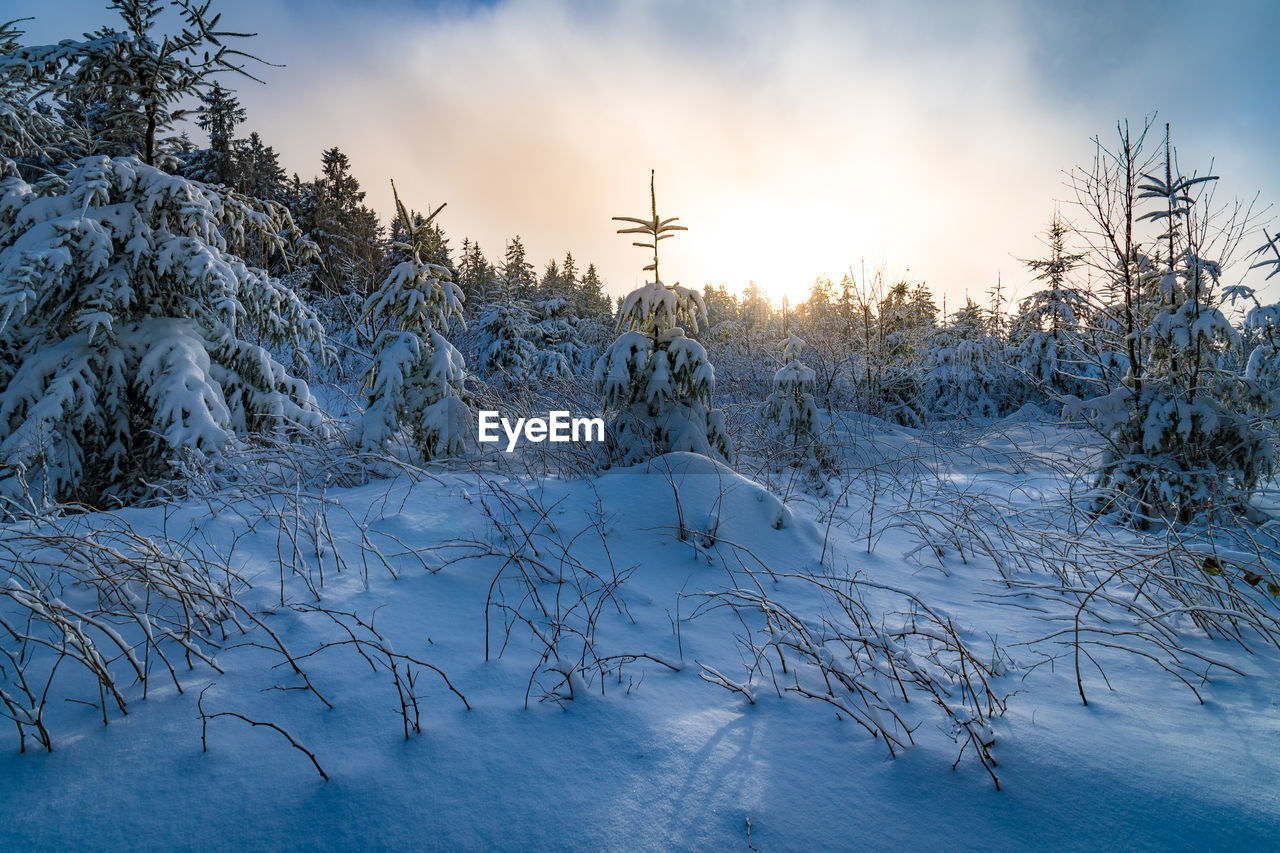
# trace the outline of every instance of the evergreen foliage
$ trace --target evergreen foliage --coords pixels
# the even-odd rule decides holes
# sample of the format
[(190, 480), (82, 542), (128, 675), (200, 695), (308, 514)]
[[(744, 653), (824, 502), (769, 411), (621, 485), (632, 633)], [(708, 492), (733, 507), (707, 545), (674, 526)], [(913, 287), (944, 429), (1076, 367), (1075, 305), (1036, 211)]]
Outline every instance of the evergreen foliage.
[(189, 160), (185, 173), (190, 177), (208, 183), (217, 183), (229, 187), (239, 186), (239, 173), (236, 155), (234, 133), (237, 126), (245, 120), (246, 112), (234, 95), (215, 81), (211, 89), (202, 96), (202, 106), (196, 124), (209, 134), (209, 148), (195, 153)]
[(448, 269), (423, 258), (431, 251), (433, 222), (444, 205), (425, 217), (413, 216), (395, 194), (395, 200), (403, 241), (396, 246), (406, 257), (391, 270), (365, 304), (365, 317), (371, 322), (385, 315), (391, 324), (378, 336), (364, 380), (367, 391), (367, 405), (359, 427), (359, 443), (367, 449), (380, 451), (407, 425), (414, 446), (424, 460), (461, 453), (470, 437), (473, 419), (465, 386), (466, 374), (463, 356), (443, 335), (453, 320), (461, 320), (463, 312), (462, 291), (452, 279)]
[[(110, 7), (120, 15), (121, 29), (103, 28), (78, 40), (69, 38), (54, 45), (28, 47), (11, 45), (0, 60), (0, 77), (18, 75), (58, 103), (83, 126), (88, 140), (86, 153), (139, 157), (145, 165), (167, 165), (166, 150), (178, 142), (177, 138), (164, 136), (189, 114), (188, 99), (208, 92), (214, 86), (213, 74), (228, 72), (248, 76), (243, 60), (254, 58), (230, 46), (230, 40), (248, 35), (219, 29), (220, 15), (209, 13), (209, 3), (190, 0), (112, 0)], [(165, 7), (172, 8), (182, 21), (177, 33), (156, 34), (158, 20)]]
[(163, 173), (133, 157), (92, 156), (79, 161), (62, 179), (33, 186), (17, 178), (4, 179), (0, 196), (0, 447), (5, 462), (0, 491), (7, 500), (18, 500), (27, 489), (36, 501), (76, 499), (92, 503), (137, 494), (146, 480), (165, 474), (184, 454), (214, 455), (236, 434), (319, 428), (319, 415), (306, 384), (293, 377), (266, 349), (245, 339), (250, 331), (270, 347), (292, 347), (322, 339), (320, 323), (289, 289), (228, 251), (228, 235), (240, 240), (249, 234), (287, 256), (302, 238), (285, 209)]
[(806, 344), (799, 338), (791, 334), (783, 343), (782, 365), (774, 377), (774, 391), (766, 401), (762, 410), (763, 418), (773, 425), (783, 440), (786, 461), (804, 468), (819, 486), (825, 476), (837, 472), (836, 457), (823, 440), (821, 434), (821, 416), (814, 398), (815, 372), (799, 360)]
[[(376, 214), (363, 204), (365, 193), (351, 171), (350, 159), (335, 146), (322, 153), (322, 174), (308, 187), (301, 188), (302, 196), (297, 202), (300, 209), (300, 224), (319, 248), (315, 280), (322, 293), (333, 295), (354, 292), (363, 295), (374, 282), (381, 262), (380, 228)], [(428, 251), (428, 238), (424, 236), (423, 250)]]
[(647, 235), (651, 240), (634, 244), (653, 250), (653, 262), (643, 269), (653, 272), (655, 280), (631, 292), (619, 307), (618, 324), (623, 332), (597, 361), (593, 377), (606, 409), (614, 412), (608, 429), (615, 458), (623, 464), (632, 464), (665, 452), (688, 451), (727, 460), (733, 455), (721, 412), (711, 409), (711, 396), (714, 389), (714, 370), (701, 343), (686, 336), (686, 329), (696, 335), (700, 320), (706, 321), (706, 308), (698, 292), (678, 285), (666, 286), (658, 278), (658, 243), (685, 226), (674, 225), (675, 218), (663, 220), (658, 217), (651, 173), (651, 218), (614, 217), (637, 225), (618, 232)]
[(926, 387), (931, 410), (952, 417), (997, 417), (1010, 410), (1014, 401), (1014, 378), (1011, 373), (1004, 343), (990, 334), (991, 324), (983, 309), (968, 298), (964, 307), (956, 312), (932, 340), (926, 356)]
[(1087, 393), (1087, 377), (1084, 355), (1080, 350), (1080, 333), (1083, 319), (1088, 315), (1086, 296), (1071, 284), (1070, 277), (1085, 255), (1068, 251), (1067, 243), (1071, 228), (1056, 211), (1046, 235), (1049, 257), (1024, 261), (1042, 287), (1022, 300), (1013, 327), (1017, 348), (1017, 365), (1036, 393), (1046, 400), (1055, 400), (1062, 395)]

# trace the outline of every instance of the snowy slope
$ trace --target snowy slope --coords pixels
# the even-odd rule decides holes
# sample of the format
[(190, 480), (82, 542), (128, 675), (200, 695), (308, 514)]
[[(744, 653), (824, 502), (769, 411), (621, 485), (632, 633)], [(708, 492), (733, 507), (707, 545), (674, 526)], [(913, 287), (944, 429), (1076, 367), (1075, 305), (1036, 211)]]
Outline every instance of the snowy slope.
[[(130, 687), (127, 717), (72, 701), (50, 703), (54, 751), (18, 753), (12, 726), (0, 735), (0, 849), (747, 849), (772, 850), (855, 849), (1266, 849), (1280, 833), (1280, 688), (1273, 678), (1280, 656), (1261, 647), (1251, 656), (1221, 642), (1189, 639), (1248, 674), (1217, 673), (1198, 688), (1205, 704), (1163, 672), (1127, 654), (1100, 658), (1113, 690), (1094, 671), (1085, 675), (1090, 704), (1083, 707), (1069, 663), (1040, 664), (1039, 646), (1017, 646), (1048, 633), (1039, 614), (1007, 605), (991, 559), (957, 552), (926, 560), (896, 490), (880, 498), (868, 554), (866, 482), (848, 492), (835, 519), (820, 501), (793, 495), (786, 505), (752, 481), (701, 457), (674, 454), (587, 480), (524, 483), (472, 472), (397, 479), (326, 492), (327, 506), (245, 491), (165, 509), (126, 510), (118, 515), (139, 531), (217, 548), (254, 587), (239, 594), (292, 652), (329, 708), (301, 684), (258, 628), (231, 637), (215, 655), (221, 674), (202, 664), (180, 672), (183, 693), (154, 676), (145, 701)], [(1013, 661), (997, 682), (1009, 710), (994, 723), (1000, 792), (970, 751), (959, 761), (940, 714), (919, 698), (902, 707), (917, 742), (891, 760), (883, 743), (828, 704), (746, 680), (745, 622), (701, 595), (752, 584), (815, 626), (832, 606), (798, 575), (855, 575), (910, 591), (951, 622), (976, 651), (998, 643)], [(1006, 512), (1052, 504), (1071, 480), (1059, 463), (1082, 452), (1076, 436), (1028, 418), (1008, 420), (954, 452), (921, 445), (908, 431), (859, 427), (858, 453), (884, 468), (941, 471), (952, 496), (998, 495)], [(347, 644), (305, 654), (351, 635), (308, 605), (357, 614), (388, 641), (361, 648), (377, 662), (380, 647), (440, 667), (471, 709), (434, 673), (417, 666), (421, 730), (406, 739), (394, 679)], [(551, 616), (531, 618), (541, 632), (560, 624), (563, 670), (583, 651), (584, 610), (568, 592), (583, 589), (596, 612), (589, 649), (608, 667), (564, 676), (538, 662), (545, 645), (517, 616), (536, 606), (520, 572), (547, 577), (533, 584)], [(207, 713), (232, 712), (279, 725), (315, 755), (329, 782), (277, 732), (228, 717), (208, 719), (204, 754), (196, 697)], [(326, 517), (319, 551), (294, 555), (280, 530)], [(69, 671), (54, 683), (58, 697), (97, 702), (91, 683)], [(747, 688), (753, 699), (708, 682), (704, 666)], [(896, 596), (868, 589), (868, 605), (891, 611)]]

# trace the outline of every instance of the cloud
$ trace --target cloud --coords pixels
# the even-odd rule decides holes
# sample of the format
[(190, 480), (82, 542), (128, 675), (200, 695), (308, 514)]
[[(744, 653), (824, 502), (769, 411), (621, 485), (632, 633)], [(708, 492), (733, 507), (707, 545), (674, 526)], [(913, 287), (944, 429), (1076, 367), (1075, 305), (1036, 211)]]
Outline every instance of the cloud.
[[(644, 254), (615, 233), (611, 215), (647, 213), (649, 168), (657, 169), (659, 213), (678, 216), (691, 230), (664, 244), (664, 277), (695, 285), (718, 280), (739, 288), (750, 278), (801, 294), (818, 273), (838, 274), (863, 259), (923, 278), (953, 305), (966, 292), (979, 297), (1002, 272), (1007, 286), (1027, 283), (1019, 261), (1041, 251), (1036, 236), (1064, 195), (1063, 170), (1091, 158), (1088, 137), (1112, 127), (1122, 108), (1136, 118), (1159, 106), (1190, 126), (1182, 142), (1227, 156), (1273, 198), (1280, 185), (1263, 152), (1233, 135), (1208, 132), (1187, 105), (1214, 90), (1213, 73), (1151, 71), (1161, 46), (1131, 28), (1133, 61), (1117, 59), (1114, 31), (1082, 14), (1028, 10), (1008, 4), (793, 3), (547, 2), (520, 0), (481, 6), (384, 2), (372, 5), (236, 1), (222, 4), (228, 26), (258, 30), (252, 50), (286, 68), (265, 70), (269, 86), (240, 85), (250, 122), (304, 178), (316, 173), (321, 149), (336, 145), (346, 152), (377, 210), (390, 211), (390, 177), (416, 208), (448, 201), (441, 222), (456, 244), (469, 235), (498, 261), (506, 240), (519, 232), (534, 258), (546, 260), (572, 250), (580, 265), (594, 260), (615, 293), (640, 283)], [(1249, 126), (1248, 110), (1236, 103), (1223, 126)], [(1156, 36), (1173, 28), (1161, 17)]]

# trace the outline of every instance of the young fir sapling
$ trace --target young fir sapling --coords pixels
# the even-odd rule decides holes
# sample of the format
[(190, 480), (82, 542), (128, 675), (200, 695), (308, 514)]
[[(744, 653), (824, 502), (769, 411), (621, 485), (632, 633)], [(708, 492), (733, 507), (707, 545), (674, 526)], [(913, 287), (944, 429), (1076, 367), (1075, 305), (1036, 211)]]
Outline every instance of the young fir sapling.
[(783, 365), (774, 375), (774, 391), (766, 401), (762, 410), (763, 417), (780, 433), (785, 442), (785, 455), (788, 461), (804, 469), (816, 480), (820, 482), (823, 474), (837, 472), (837, 462), (831, 448), (826, 445), (820, 433), (821, 417), (814, 395), (815, 372), (799, 360), (806, 343), (792, 333), (783, 343)]
[(472, 415), (469, 407), (464, 358), (440, 332), (448, 329), (451, 318), (462, 319), (462, 292), (445, 267), (422, 260), (431, 223), (444, 205), (416, 222), (395, 193), (395, 205), (407, 239), (396, 247), (408, 253), (408, 258), (395, 266), (365, 303), (366, 316), (390, 315), (392, 325), (375, 340), (372, 362), (364, 377), (369, 399), (358, 429), (358, 439), (365, 448), (379, 451), (407, 424), (416, 450), (427, 460), (461, 452), (471, 435)]
[(731, 459), (732, 451), (721, 411), (711, 409), (711, 396), (714, 389), (714, 369), (702, 344), (686, 336), (686, 331), (697, 334), (699, 319), (706, 323), (706, 307), (698, 291), (661, 282), (658, 269), (660, 241), (687, 228), (674, 224), (677, 218), (659, 219), (656, 210), (656, 197), (651, 172), (651, 218), (613, 217), (619, 221), (635, 223), (635, 227), (620, 229), (622, 234), (644, 234), (650, 241), (634, 244), (653, 251), (653, 262), (643, 268), (653, 272), (654, 280), (631, 292), (619, 308), (618, 325), (623, 331), (596, 362), (593, 379), (607, 409), (613, 412), (608, 428), (613, 454), (621, 464), (633, 464), (666, 452), (688, 451), (723, 460)]

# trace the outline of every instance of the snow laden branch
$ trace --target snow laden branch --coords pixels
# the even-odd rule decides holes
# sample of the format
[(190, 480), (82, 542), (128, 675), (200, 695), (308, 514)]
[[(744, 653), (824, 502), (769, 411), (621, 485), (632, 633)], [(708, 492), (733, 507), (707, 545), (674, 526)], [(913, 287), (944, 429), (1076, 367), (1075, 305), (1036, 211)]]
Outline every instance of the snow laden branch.
[(461, 322), (463, 293), (446, 268), (424, 260), (432, 221), (444, 205), (425, 218), (412, 216), (396, 194), (397, 213), (407, 239), (396, 246), (409, 256), (394, 267), (365, 304), (365, 317), (371, 321), (386, 317), (392, 324), (375, 340), (372, 363), (363, 378), (367, 394), (366, 408), (358, 428), (358, 441), (366, 450), (380, 451), (407, 425), (417, 451), (424, 460), (460, 453), (471, 436), (472, 418), (465, 386), (466, 374), (463, 356), (440, 332), (449, 328), (451, 321)]
[(31, 185), (13, 177), (0, 182), (0, 453), (0, 497), (11, 506), (73, 498), (92, 503), (137, 493), (144, 479), (162, 478), (183, 454), (216, 455), (235, 437), (259, 432), (296, 433), (320, 429), (323, 423), (307, 385), (290, 374), (257, 339), (279, 349), (323, 342), (321, 324), (294, 292), (233, 254), (230, 247), (252, 237), (286, 258), (307, 245), (282, 206), (252, 200), (159, 171), (135, 159), (94, 156), (79, 161), (62, 179)]

